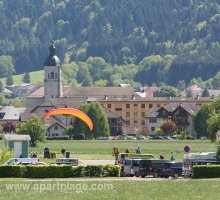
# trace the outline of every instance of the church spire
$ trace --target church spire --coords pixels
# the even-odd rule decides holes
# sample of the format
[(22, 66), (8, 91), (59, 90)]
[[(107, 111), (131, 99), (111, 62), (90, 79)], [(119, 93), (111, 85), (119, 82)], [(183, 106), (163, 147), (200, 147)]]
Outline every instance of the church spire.
[(56, 49), (54, 45), (54, 41), (52, 39), (50, 49), (50, 55), (51, 57), (55, 55), (56, 53)]

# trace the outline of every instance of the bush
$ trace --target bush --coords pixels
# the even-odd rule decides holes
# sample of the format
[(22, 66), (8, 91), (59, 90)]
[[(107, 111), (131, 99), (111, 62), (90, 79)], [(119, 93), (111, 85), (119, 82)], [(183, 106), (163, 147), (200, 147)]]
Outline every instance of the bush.
[(7, 177), (17, 177), (21, 178), (24, 177), (25, 173), (26, 175), (26, 166), (12, 165), (0, 165), (0, 177), (4, 178)]
[(85, 165), (83, 172), (85, 177), (86, 176), (91, 176), (93, 177), (102, 176), (104, 171), (103, 172), (104, 166), (100, 165), (87, 165), (86, 167)]
[(28, 178), (63, 178), (70, 177), (72, 172), (72, 166), (70, 165), (56, 166), (58, 165), (49, 165), (45, 166), (26, 166), (26, 170), (25, 177)]
[(200, 165), (198, 166), (193, 166), (193, 178), (220, 178), (220, 165)]
[(73, 140), (84, 140), (85, 138), (83, 134), (75, 134), (77, 135), (73, 135)]
[(104, 168), (104, 173), (103, 175), (107, 177), (120, 177), (121, 167), (122, 166), (116, 165), (106, 165)]
[(78, 177), (88, 176), (93, 177), (103, 177), (101, 176), (110, 177), (116, 177), (120, 176), (120, 166), (114, 165), (108, 165), (104, 166), (100, 165), (93, 165), (73, 167), (70, 165), (56, 165), (36, 166), (14, 165), (1, 165), (0, 168), (0, 178), (9, 177), (31, 178), (57, 178)]
[(0, 150), (0, 164), (2, 164), (6, 161), (9, 160), (9, 159), (14, 157), (14, 151), (13, 150), (9, 150), (7, 149), (9, 148), (5, 147), (4, 148)]
[(80, 166), (72, 168), (71, 178), (72, 177), (83, 177), (83, 173), (84, 167), (83, 166)]

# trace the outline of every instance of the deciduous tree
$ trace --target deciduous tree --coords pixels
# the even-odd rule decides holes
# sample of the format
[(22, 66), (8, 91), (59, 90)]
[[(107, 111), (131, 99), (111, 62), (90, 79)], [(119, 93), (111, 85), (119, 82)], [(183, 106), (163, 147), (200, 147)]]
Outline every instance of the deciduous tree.
[(33, 116), (26, 122), (22, 122), (18, 123), (16, 131), (17, 134), (21, 134), (21, 135), (25, 134), (30, 135), (31, 139), (31, 146), (35, 147), (37, 144), (37, 142), (41, 142), (45, 140), (45, 138), (46, 128), (43, 120), (35, 115), (31, 115)]

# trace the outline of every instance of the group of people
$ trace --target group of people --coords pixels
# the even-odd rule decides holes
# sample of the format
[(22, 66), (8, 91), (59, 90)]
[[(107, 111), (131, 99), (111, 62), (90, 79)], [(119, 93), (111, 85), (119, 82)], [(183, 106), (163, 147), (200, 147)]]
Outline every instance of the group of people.
[[(116, 146), (114, 146), (113, 149), (113, 155), (115, 158), (115, 162), (117, 165), (118, 157), (120, 152), (118, 147)], [(139, 146), (136, 150), (136, 154), (142, 154), (141, 149)], [(129, 149), (127, 148), (125, 151), (126, 154), (130, 154), (131, 153)]]
[[(116, 146), (114, 146), (113, 149), (113, 155), (115, 158), (115, 162), (117, 165), (118, 159), (118, 157), (120, 152), (118, 147)], [(139, 147), (138, 147), (135, 152), (137, 154), (142, 154), (141, 148)], [(171, 154), (170, 160), (173, 161), (175, 160), (175, 158), (173, 154)], [(129, 149), (127, 148), (125, 151), (126, 154), (130, 154), (131, 153)], [(160, 159), (164, 159), (164, 156), (162, 155), (160, 155)]]

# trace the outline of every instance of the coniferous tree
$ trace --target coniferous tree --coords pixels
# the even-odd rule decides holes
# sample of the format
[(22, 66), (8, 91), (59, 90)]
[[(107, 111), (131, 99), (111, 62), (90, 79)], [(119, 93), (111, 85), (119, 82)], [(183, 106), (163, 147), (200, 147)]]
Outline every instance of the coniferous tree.
[(13, 79), (12, 75), (8, 75), (10, 76), (7, 76), (6, 81), (6, 85), (8, 86), (12, 86), (14, 81), (13, 80)]
[(30, 83), (30, 74), (27, 72), (25, 72), (23, 76), (23, 83)]
[(0, 80), (0, 93), (2, 93), (4, 89), (2, 82)]
[(210, 97), (210, 96), (209, 92), (207, 88), (206, 87), (203, 91), (201, 96), (204, 97)]

